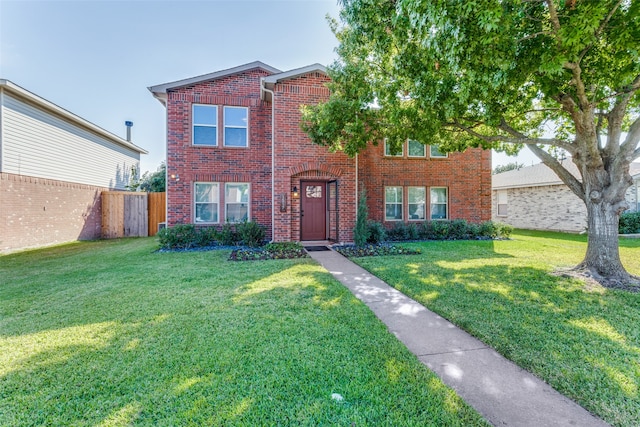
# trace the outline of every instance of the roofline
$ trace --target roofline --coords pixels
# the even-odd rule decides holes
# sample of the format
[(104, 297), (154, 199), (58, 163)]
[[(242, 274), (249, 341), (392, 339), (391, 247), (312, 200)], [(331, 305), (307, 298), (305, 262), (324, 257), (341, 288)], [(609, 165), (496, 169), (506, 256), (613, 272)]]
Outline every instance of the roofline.
[(562, 185), (567, 185), (560, 181), (549, 181), (551, 182), (536, 183), (524, 184), (516, 185), (518, 184), (500, 185), (492, 186), (492, 190), (501, 189), (525, 188), (530, 188), (547, 186)]
[(223, 70), (194, 77), (148, 87), (148, 89), (153, 95), (157, 99), (164, 105), (166, 106), (166, 96), (167, 90), (187, 86), (205, 81), (215, 80), (221, 78), (231, 75), (237, 74), (258, 68), (271, 73), (278, 74), (283, 72), (260, 61), (255, 61), (250, 63)]
[(263, 78), (264, 82), (268, 84), (274, 84), (284, 80), (297, 77), (312, 72), (319, 72), (323, 74), (328, 75), (326, 67), (318, 63), (276, 74), (271, 75)]
[(75, 124), (80, 126), (108, 139), (113, 142), (133, 150), (141, 154), (148, 154), (148, 152), (140, 147), (112, 133), (53, 103), (29, 91), (6, 79), (0, 79), (0, 90), (8, 92), (27, 100), (48, 111), (56, 114)]

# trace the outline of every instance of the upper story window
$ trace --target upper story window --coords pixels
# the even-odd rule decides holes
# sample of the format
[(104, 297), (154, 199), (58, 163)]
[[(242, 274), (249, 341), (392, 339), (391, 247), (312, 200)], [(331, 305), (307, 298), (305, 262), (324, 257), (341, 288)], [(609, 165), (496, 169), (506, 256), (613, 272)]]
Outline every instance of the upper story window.
[(407, 146), (408, 148), (408, 157), (425, 157), (426, 155), (426, 146), (418, 141), (412, 140), (408, 140)]
[(402, 144), (399, 151), (397, 152), (392, 152), (390, 144), (389, 145), (386, 139), (384, 141), (384, 155), (387, 156), (398, 157), (402, 157), (403, 155), (404, 144)]
[(224, 106), (224, 146), (233, 147), (248, 147), (248, 108), (244, 107), (236, 107)]
[(202, 105), (194, 104), (192, 108), (192, 123), (193, 121), (192, 131), (193, 145), (217, 146), (217, 131), (218, 111), (217, 106), (211, 105)]
[(442, 152), (439, 150), (437, 145), (431, 145), (430, 148), (430, 157), (433, 158), (446, 158), (448, 157), (448, 153), (444, 152)]

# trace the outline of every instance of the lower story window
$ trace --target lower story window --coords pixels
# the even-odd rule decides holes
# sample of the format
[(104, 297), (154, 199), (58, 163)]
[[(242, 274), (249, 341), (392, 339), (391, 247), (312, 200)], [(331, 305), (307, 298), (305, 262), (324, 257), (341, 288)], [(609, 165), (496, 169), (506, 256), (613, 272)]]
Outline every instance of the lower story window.
[(219, 187), (218, 183), (195, 182), (195, 202), (195, 223), (219, 223), (218, 214)]
[(425, 213), (426, 201), (426, 192), (425, 187), (408, 187), (408, 220), (424, 220), (426, 212)]
[(250, 203), (250, 188), (249, 183), (227, 183), (225, 186), (225, 218), (227, 222), (234, 223), (245, 221), (249, 221)]
[(431, 210), (430, 219), (447, 219), (447, 200), (448, 200), (446, 187), (432, 187), (430, 190), (430, 198)]
[(390, 221), (403, 220), (403, 187), (399, 186), (393, 186), (391, 187), (385, 187), (385, 220)]
[(500, 216), (507, 216), (508, 212), (508, 206), (507, 191), (505, 190), (498, 190), (497, 193), (497, 215)]

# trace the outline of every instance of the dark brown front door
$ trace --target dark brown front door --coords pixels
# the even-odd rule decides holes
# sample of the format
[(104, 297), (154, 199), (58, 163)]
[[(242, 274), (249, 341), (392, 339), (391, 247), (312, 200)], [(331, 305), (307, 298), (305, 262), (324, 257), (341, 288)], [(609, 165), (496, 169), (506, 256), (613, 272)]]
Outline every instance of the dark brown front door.
[(304, 181), (301, 184), (301, 240), (326, 240), (326, 182)]

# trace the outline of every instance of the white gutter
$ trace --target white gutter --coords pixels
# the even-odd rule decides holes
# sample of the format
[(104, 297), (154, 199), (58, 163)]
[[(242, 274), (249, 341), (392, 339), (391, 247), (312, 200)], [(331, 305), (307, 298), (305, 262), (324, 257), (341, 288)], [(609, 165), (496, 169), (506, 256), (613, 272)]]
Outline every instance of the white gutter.
[(261, 90), (270, 93), (272, 98), (272, 111), (271, 124), (272, 128), (271, 141), (272, 148), (271, 149), (271, 174), (272, 212), (272, 216), (271, 220), (272, 224), (272, 237), (271, 242), (275, 241), (274, 240), (275, 234), (275, 95), (274, 91), (270, 90), (265, 87), (265, 81), (263, 77), (261, 80)]

